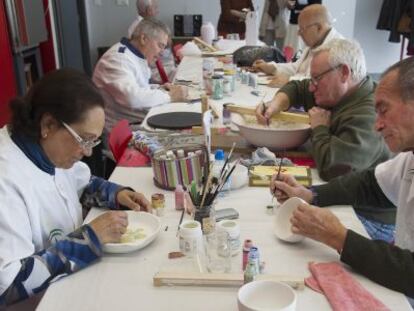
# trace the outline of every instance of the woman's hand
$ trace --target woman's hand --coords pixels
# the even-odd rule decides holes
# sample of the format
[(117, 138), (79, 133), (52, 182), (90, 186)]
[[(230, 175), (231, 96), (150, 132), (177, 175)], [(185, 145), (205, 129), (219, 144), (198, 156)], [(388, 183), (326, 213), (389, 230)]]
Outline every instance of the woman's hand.
[(125, 189), (118, 192), (117, 197), (117, 202), (122, 205), (127, 207), (132, 210), (139, 211), (146, 211), (151, 213), (152, 212), (152, 208), (150, 203), (145, 197), (143, 194), (127, 189)]
[(294, 211), (291, 220), (292, 228), (292, 232), (298, 234), (308, 237), (325, 244), (335, 249), (340, 252), (342, 250), (347, 234), (347, 229), (341, 224), (339, 220), (330, 210), (314, 207), (307, 204), (303, 203)]
[(279, 203), (282, 203), (291, 197), (298, 197), (304, 200), (309, 203), (312, 203), (313, 199), (313, 195), (312, 191), (306, 188), (302, 185), (298, 183), (296, 179), (292, 175), (280, 173), (278, 180), (277, 178), (277, 174), (273, 174), (270, 185), (270, 190), (272, 194), (274, 193)]
[(114, 242), (119, 242), (121, 238), (122, 234), (126, 232), (128, 224), (128, 217), (126, 212), (122, 211), (109, 211), (99, 216), (90, 222), (89, 225), (95, 233), (102, 244)]

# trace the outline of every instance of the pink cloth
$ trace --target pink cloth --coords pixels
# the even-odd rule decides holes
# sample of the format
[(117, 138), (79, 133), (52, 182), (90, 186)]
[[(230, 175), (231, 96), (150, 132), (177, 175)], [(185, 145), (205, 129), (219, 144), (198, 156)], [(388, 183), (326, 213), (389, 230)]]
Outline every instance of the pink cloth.
[(336, 262), (326, 263), (311, 263), (309, 265), (309, 269), (312, 274), (313, 275), (305, 279), (305, 284), (312, 289), (325, 295), (334, 311), (374, 311), (391, 310), (369, 292), (345, 270), (341, 264)]

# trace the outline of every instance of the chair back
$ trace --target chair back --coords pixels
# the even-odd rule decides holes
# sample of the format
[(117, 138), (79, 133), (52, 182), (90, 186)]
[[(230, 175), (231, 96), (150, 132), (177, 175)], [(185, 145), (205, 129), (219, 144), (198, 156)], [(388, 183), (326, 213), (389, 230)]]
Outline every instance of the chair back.
[(132, 132), (129, 126), (128, 120), (124, 119), (117, 122), (110, 132), (109, 137), (109, 146), (112, 153), (116, 162), (120, 160), (127, 147), (130, 140), (132, 136)]
[(293, 47), (289, 46), (285, 46), (283, 49), (283, 53), (286, 59), (286, 62), (291, 62), (294, 56), (294, 51)]
[(162, 61), (159, 59), (157, 59), (156, 63), (155, 63), (159, 73), (162, 83), (163, 84), (169, 82), (168, 76), (165, 71)]

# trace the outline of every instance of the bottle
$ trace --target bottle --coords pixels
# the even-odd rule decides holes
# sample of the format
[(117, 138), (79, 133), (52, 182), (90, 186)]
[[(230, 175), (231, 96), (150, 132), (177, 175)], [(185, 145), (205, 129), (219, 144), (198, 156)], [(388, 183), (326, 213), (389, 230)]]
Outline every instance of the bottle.
[(200, 32), (201, 32), (201, 37), (203, 41), (210, 45), (212, 44), (213, 40), (215, 37), (215, 29), (212, 23), (211, 22), (207, 22), (202, 24)]
[(253, 245), (250, 249), (248, 256), (248, 264), (250, 261), (254, 262), (257, 273), (258, 274), (260, 270), (260, 256), (258, 248), (254, 246)]
[(257, 275), (258, 275), (258, 271), (256, 265), (254, 261), (249, 259), (246, 268), (244, 272), (244, 284), (254, 281)]
[(243, 251), (242, 262), (242, 266), (243, 272), (246, 268), (248, 260), (248, 256), (250, 249), (253, 245), (253, 244), (252, 240), (248, 239), (246, 239), (243, 244)]
[(177, 184), (175, 190), (175, 209), (178, 210), (183, 210), (185, 207), (185, 201), (184, 194), (185, 196), (184, 190), (181, 184)]

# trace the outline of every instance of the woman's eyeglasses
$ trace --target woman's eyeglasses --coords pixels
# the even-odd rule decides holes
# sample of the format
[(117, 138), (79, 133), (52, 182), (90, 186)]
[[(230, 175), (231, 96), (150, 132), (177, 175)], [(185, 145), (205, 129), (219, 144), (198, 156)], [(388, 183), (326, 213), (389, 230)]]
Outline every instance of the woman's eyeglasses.
[(85, 150), (89, 150), (95, 147), (99, 144), (101, 143), (101, 140), (100, 139), (92, 140), (86, 140), (84, 139), (75, 132), (69, 125), (62, 121), (61, 122), (62, 124), (75, 139), (81, 147)]

